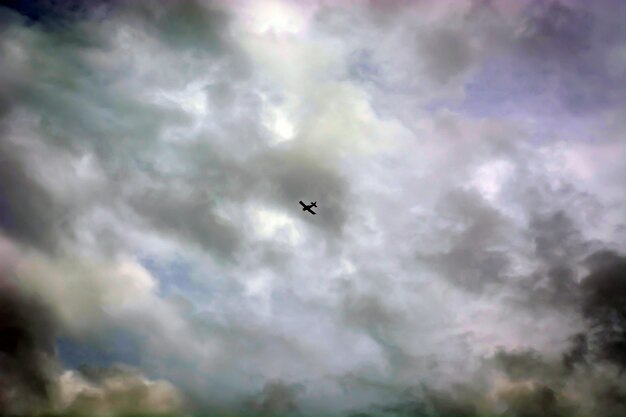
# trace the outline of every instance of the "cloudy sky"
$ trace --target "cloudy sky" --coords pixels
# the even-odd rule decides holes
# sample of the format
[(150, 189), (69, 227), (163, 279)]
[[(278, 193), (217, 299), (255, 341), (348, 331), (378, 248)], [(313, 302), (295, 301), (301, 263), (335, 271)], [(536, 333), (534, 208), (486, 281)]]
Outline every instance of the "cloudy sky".
[[(626, 413), (626, 213), (626, 3), (622, 1), (482, 0), (415, 1), (165, 0), (103, 2), (15, 0), (0, 9), (0, 415), (47, 413), (107, 414), (156, 413), (209, 415), (402, 416), (496, 415), (519, 416), (604, 416)], [(316, 216), (302, 212), (298, 201), (317, 201)]]

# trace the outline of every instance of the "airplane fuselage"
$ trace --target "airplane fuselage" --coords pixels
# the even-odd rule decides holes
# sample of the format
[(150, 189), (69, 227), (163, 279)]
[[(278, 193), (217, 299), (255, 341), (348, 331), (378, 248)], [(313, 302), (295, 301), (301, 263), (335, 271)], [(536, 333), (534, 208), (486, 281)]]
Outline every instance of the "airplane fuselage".
[(307, 211), (315, 215), (316, 213), (312, 211), (312, 207), (317, 207), (317, 206), (316, 202), (312, 202), (308, 205), (307, 205), (301, 201), (299, 202), (303, 208), (302, 207), (302, 211)]

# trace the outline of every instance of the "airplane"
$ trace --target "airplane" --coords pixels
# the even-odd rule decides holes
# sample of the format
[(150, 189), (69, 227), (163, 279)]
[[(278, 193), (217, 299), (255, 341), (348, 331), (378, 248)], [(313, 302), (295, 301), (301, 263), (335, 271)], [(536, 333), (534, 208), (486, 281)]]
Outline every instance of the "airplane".
[(315, 215), (316, 213), (312, 211), (311, 207), (317, 207), (316, 202), (312, 202), (308, 205), (305, 204), (301, 201), (299, 201), (303, 208), (302, 210), (305, 211), (307, 211)]

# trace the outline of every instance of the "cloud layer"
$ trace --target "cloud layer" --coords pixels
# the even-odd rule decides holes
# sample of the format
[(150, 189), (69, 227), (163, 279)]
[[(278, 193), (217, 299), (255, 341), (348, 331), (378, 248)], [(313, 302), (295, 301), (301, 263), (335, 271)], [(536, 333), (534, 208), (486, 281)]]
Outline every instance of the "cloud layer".
[[(252, 1), (46, 2), (13, 2), (0, 9), (0, 281), (0, 398), (0, 413), (207, 413), (275, 415), (614, 415), (626, 412), (624, 274), (626, 254), (624, 216), (626, 61), (625, 5), (615, 1), (296, 2)], [(317, 216), (301, 211), (298, 200), (319, 202)]]

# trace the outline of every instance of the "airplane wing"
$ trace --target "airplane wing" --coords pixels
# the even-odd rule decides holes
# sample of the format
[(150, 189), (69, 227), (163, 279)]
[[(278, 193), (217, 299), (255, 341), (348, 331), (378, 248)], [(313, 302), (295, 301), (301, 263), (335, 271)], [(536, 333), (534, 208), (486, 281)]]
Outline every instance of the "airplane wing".
[(298, 202), (302, 205), (302, 206), (306, 208), (307, 206), (301, 201)]
[(311, 209), (306, 210), (308, 211), (314, 215), (317, 214)]

